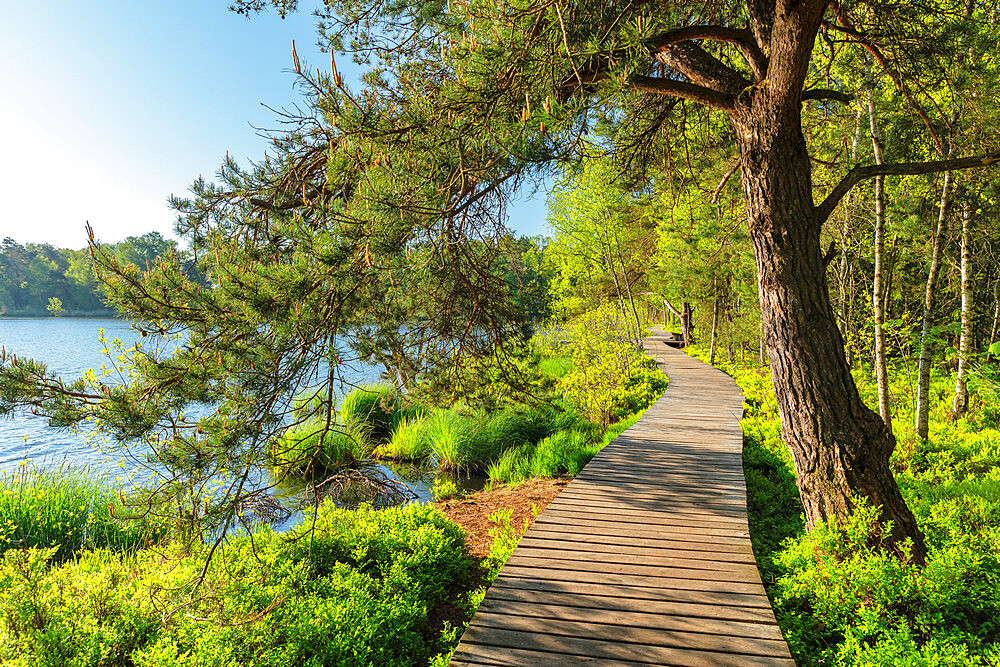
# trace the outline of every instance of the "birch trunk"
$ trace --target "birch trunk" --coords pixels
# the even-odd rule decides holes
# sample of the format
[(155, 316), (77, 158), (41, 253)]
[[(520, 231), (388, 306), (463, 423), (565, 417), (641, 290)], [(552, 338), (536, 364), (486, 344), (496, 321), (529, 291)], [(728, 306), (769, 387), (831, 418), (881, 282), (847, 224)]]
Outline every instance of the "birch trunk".
[(971, 336), (972, 298), (970, 292), (971, 251), (971, 206), (967, 199), (962, 205), (961, 260), (961, 314), (958, 371), (952, 411), (952, 419), (964, 415), (968, 407), (968, 393), (966, 384), (968, 368), (968, 358), (971, 346)]
[(951, 172), (945, 172), (936, 231), (933, 239), (931, 261), (926, 285), (919, 353), (919, 361), (917, 377), (917, 396), (914, 425), (917, 436), (926, 442), (928, 435), (929, 392), (931, 357), (931, 331), (934, 321), (937, 291), (937, 282), (941, 266), (947, 228), (947, 206), (951, 183)]
[[(874, 323), (874, 367), (878, 390), (879, 415), (891, 431), (891, 408), (887, 367), (884, 323), (885, 319), (883, 306), (885, 293), (884, 278), (885, 230), (887, 223), (887, 213), (885, 203), (884, 177), (880, 176), (875, 178), (874, 271), (872, 296)], [(867, 102), (871, 137), (876, 164), (884, 164), (884, 155), (881, 135), (875, 111), (873, 95), (869, 90)]]

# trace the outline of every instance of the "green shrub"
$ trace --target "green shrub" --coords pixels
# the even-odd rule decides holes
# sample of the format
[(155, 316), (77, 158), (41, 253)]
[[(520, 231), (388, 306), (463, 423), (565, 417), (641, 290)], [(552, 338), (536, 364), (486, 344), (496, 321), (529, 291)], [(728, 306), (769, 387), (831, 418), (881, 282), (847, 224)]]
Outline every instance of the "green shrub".
[(56, 548), (50, 557), (61, 562), (83, 549), (106, 548), (121, 551), (131, 551), (161, 538), (166, 532), (166, 527), (148, 520), (115, 518), (115, 512), (120, 517), (133, 514), (121, 488), (110, 483), (89, 469), (64, 466), (48, 469), (22, 466), (18, 471), (0, 473), (0, 553), (17, 548)]
[[(904, 496), (924, 534), (929, 553), (924, 567), (899, 559), (884, 539), (890, 526), (880, 524), (878, 510), (862, 504), (849, 518), (819, 525), (806, 534), (790, 453), (781, 440), (776, 398), (766, 373), (729, 367), (745, 395), (744, 458), (751, 540), (777, 618), (797, 662), (802, 665), (996, 665), (1000, 652), (1000, 438), (985, 420), (974, 417), (948, 420), (954, 378), (935, 374), (931, 389), (932, 403), (929, 440), (925, 443), (914, 437), (908, 383), (903, 372), (890, 376), (897, 409), (893, 422), (898, 445), (891, 461)], [(863, 373), (854, 373), (862, 396), (872, 408), (877, 397), (873, 381)]]
[(288, 428), (271, 446), (270, 459), (272, 465), (286, 474), (297, 474), (314, 475), (344, 467), (354, 467), (360, 461), (371, 455), (369, 440), (366, 433), (357, 426), (343, 426), (333, 423), (328, 429), (326, 420), (314, 417)]
[[(433, 508), (421, 504), (384, 510), (341, 510), (326, 502), (317, 512), (315, 524), (309, 520), (286, 536), (262, 529), (253, 536), (230, 540), (217, 552), (199, 592), (193, 596), (191, 583), (200, 572), (204, 556), (142, 551), (128, 560), (107, 551), (92, 552), (60, 567), (47, 560), (51, 551), (9, 551), (0, 563), (0, 661), (7, 665), (237, 665), (279, 667), (305, 665), (422, 665), (458, 640), (454, 627), (440, 628), (438, 619), (452, 608), (465, 608), (464, 588), (476, 573), (460, 529)], [(219, 623), (197, 621), (206, 616)]]
[(431, 490), (435, 501), (441, 501), (456, 497), (460, 497), (463, 495), (462, 491), (454, 480), (439, 474), (434, 479)]

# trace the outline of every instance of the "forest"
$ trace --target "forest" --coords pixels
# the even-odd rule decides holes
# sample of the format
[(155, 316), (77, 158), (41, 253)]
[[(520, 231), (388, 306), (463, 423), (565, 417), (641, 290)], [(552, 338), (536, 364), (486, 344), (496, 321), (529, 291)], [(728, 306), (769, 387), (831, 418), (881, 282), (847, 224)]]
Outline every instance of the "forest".
[[(90, 243), (87, 257), (5, 241), (6, 295), (19, 309), (43, 309), (56, 294), (28, 270), (72, 282), (74, 256), (144, 342), (113, 350), (104, 376), (62, 379), (39, 361), (0, 355), (0, 412), (30, 411), (58, 427), (89, 424), (126, 451), (150, 482), (125, 489), (80, 471), (26, 470), (4, 478), (0, 532), (0, 655), (8, 664), (445, 664), (520, 536), (561, 486), (653, 405), (670, 384), (640, 344), (655, 326), (677, 331), (686, 352), (730, 374), (744, 393), (743, 466), (752, 553), (783, 637), (798, 665), (991, 665), (1000, 660), (1000, 326), (1000, 137), (997, 3), (945, 0), (922, 3), (759, 0), (648, 4), (568, 2), (362, 3), (327, 0), (312, 6), (329, 63), (305, 63), (291, 50), (301, 100), (282, 116), (267, 157), (247, 167), (226, 156), (215, 181), (195, 180), (188, 196), (172, 198), (179, 244), (141, 236), (125, 248)], [(515, 238), (504, 223), (514, 197), (548, 182), (548, 237)], [(384, 470), (399, 463), (434, 472), (433, 503), (406, 503), (406, 487)], [(302, 11), (295, 0), (237, 0), (238, 14)], [(353, 88), (337, 68), (346, 55), (366, 72)], [(351, 371), (363, 365), (378, 369), (378, 382), (358, 381)], [(304, 518), (286, 531), (272, 528), (296, 511)], [(463, 501), (492, 510), (472, 522)], [(297, 490), (295, 510), (281, 503), (289, 484)]]
[[(105, 303), (100, 284), (96, 279), (91, 255), (87, 249), (56, 248), (48, 244), (21, 244), (7, 236), (0, 245), (0, 316), (39, 316), (66, 315), (73, 316), (114, 315), (115, 311)], [(176, 244), (155, 231), (136, 237), (132, 237), (106, 246), (121, 262), (145, 269), (155, 263), (158, 257), (167, 255)]]

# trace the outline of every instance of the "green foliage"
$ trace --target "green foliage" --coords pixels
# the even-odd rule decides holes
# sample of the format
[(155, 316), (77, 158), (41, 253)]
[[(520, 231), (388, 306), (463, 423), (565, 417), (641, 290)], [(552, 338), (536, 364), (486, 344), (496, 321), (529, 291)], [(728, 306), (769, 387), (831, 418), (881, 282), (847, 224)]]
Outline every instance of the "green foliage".
[(604, 426), (649, 405), (660, 396), (667, 386), (667, 378), (637, 346), (628, 334), (628, 325), (613, 306), (605, 306), (593, 311), (588, 311), (568, 324), (560, 334), (570, 338), (565, 348), (572, 358), (573, 368), (560, 382), (567, 396), (578, 405), (584, 414)]
[(344, 398), (340, 408), (341, 419), (343, 424), (363, 430), (377, 443), (383, 442), (388, 439), (393, 430), (401, 420), (414, 417), (418, 408), (405, 406), (399, 392), (393, 386), (386, 383), (375, 383), (361, 386), (354, 389)]
[(437, 412), (427, 420), (425, 433), (430, 445), (430, 453), (438, 467), (442, 470), (462, 471), (467, 468), (470, 451), (468, 440), (473, 429), (472, 417), (464, 416), (457, 410), (442, 410)]
[(286, 474), (312, 475), (347, 467), (353, 467), (371, 454), (368, 434), (360, 429), (365, 425), (342, 426), (319, 417), (312, 417), (290, 427), (273, 443), (270, 453), (271, 464)]
[(50, 297), (46, 309), (54, 318), (62, 315), (65, 313), (61, 299), (57, 297)]
[[(306, 665), (422, 665), (458, 640), (454, 628), (439, 626), (437, 620), (450, 605), (466, 606), (461, 587), (476, 573), (459, 528), (429, 506), (415, 505), (385, 510), (341, 510), (328, 503), (317, 511), (315, 526), (310, 520), (287, 536), (264, 531), (228, 542), (207, 571), (203, 594), (188, 597), (203, 562), (195, 555), (187, 556), (144, 550), (127, 559), (106, 550), (88, 553), (62, 566), (50, 562), (51, 551), (10, 550), (0, 564), (0, 661), (13, 666), (52, 664), (184, 665), (233, 664), (276, 667)], [(207, 615), (220, 623), (193, 620)]]
[(423, 461), (431, 454), (430, 441), (427, 436), (427, 419), (423, 414), (410, 418), (405, 418), (396, 424), (389, 441), (379, 447), (376, 451), (381, 456), (396, 460), (407, 461)]
[[(490, 551), (483, 564), (487, 580), (491, 582), (498, 576), (500, 570), (516, 547), (521, 536), (530, 524), (530, 519), (525, 519), (524, 526), (518, 527), (513, 525), (512, 510), (506, 509), (495, 512), (488, 517), (495, 526), (488, 530), (488, 534), (493, 540)], [(533, 504), (532, 509), (533, 516), (537, 516), (541, 510)]]
[(436, 502), (463, 496), (463, 492), (454, 480), (443, 475), (437, 475), (434, 479), (431, 491)]
[(61, 563), (86, 549), (106, 548), (111, 550), (128, 552), (161, 539), (167, 528), (150, 520), (142, 519), (124, 520), (122, 516), (131, 516), (134, 512), (120, 487), (113, 485), (87, 468), (62, 467), (45, 469), (22, 465), (17, 471), (0, 473), (0, 553), (15, 549), (28, 548), (51, 549), (47, 557)]
[[(8, 237), (0, 243), (0, 315), (59, 316), (65, 314), (113, 315), (114, 311), (104, 301), (104, 293), (94, 276), (94, 263), (86, 249), (74, 250), (43, 244), (28, 243), (23, 245)], [(111, 251), (143, 267), (175, 248), (175, 242), (166, 240), (156, 231), (139, 237), (130, 237), (119, 243), (105, 246)]]
[(815, 526), (808, 536), (790, 542), (777, 560), (785, 572), (774, 587), (781, 623), (795, 655), (806, 656), (808, 664), (901, 664), (942, 665), (986, 664), (985, 658), (1000, 648), (1000, 505), (966, 495), (928, 507), (920, 523), (925, 526), (930, 552), (924, 568), (898, 558), (885, 540), (890, 527), (878, 524), (879, 509), (862, 505), (848, 520)]
[(544, 356), (539, 359), (537, 366), (539, 373), (547, 377), (555, 380), (559, 380), (565, 377), (573, 368), (573, 361), (571, 357), (555, 356)]
[(563, 475), (575, 476), (602, 447), (603, 443), (590, 441), (589, 434), (573, 430), (561, 430), (533, 445), (529, 443), (506, 451), (487, 468), (491, 482), (514, 483), (533, 478), (548, 478)]

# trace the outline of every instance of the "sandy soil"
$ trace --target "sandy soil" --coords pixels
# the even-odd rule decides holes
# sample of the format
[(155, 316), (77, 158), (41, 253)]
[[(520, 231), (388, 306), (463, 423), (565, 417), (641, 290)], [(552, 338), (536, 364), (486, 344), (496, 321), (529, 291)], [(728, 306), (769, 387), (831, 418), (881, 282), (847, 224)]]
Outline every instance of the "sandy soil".
[(565, 479), (534, 479), (516, 486), (504, 486), (494, 490), (476, 492), (460, 499), (452, 499), (436, 503), (437, 507), (466, 531), (466, 540), (472, 554), (481, 558), (488, 555), (492, 540), (487, 531), (494, 525), (489, 519), (489, 515), (499, 510), (508, 509), (512, 510), (512, 525), (520, 529), (526, 520), (533, 521), (536, 514), (532, 512), (532, 505), (537, 506), (539, 513), (550, 502), (569, 481)]

